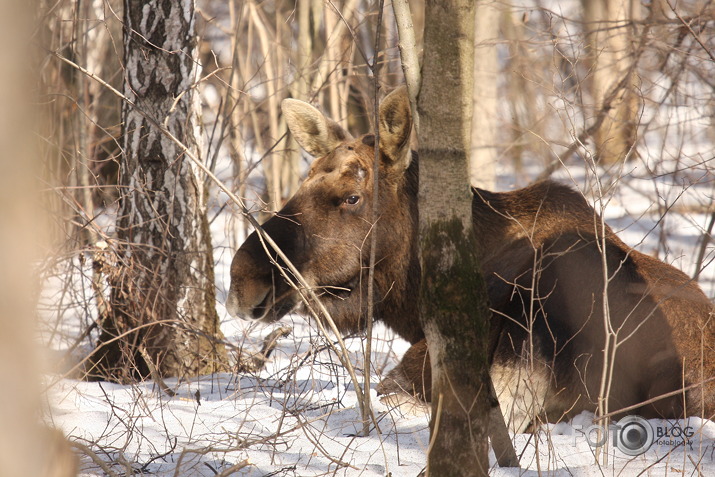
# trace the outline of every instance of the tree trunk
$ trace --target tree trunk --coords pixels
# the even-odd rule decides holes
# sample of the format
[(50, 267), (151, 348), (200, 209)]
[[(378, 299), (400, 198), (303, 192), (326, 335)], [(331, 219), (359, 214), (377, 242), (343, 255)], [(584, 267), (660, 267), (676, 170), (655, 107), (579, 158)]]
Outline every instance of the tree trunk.
[(14, 47), (0, 49), (0, 64), (4, 65), (0, 79), (0, 168), (3, 172), (0, 176), (0, 262), (2, 269), (0, 276), (0, 380), (4, 385), (0, 399), (0, 476), (70, 477), (78, 475), (78, 460), (61, 432), (43, 425), (48, 396), (41, 395), (40, 360), (40, 350), (35, 319), (37, 315), (38, 264), (41, 259), (40, 250), (46, 247), (45, 227), (55, 219), (38, 204), (38, 197), (49, 193), (38, 178), (41, 138), (47, 138), (37, 127), (37, 120), (53, 110), (45, 99), (48, 92), (36, 90), (49, 64), (47, 52), (52, 46), (37, 32), (50, 29), (51, 18), (42, 2), (14, 0), (3, 2), (3, 15), (0, 19), (0, 42)]
[(499, 64), (498, 66), (496, 45), (498, 34), (499, 12), (495, 5), (487, 2), (476, 2), (474, 79), (474, 112), (472, 124), (472, 136), (470, 166), (470, 181), (471, 185), (489, 190), (494, 190), (496, 183), (496, 168), (498, 157), (497, 143), (498, 99), (497, 92)]
[(597, 160), (604, 163), (612, 163), (625, 160), (636, 142), (636, 124), (638, 112), (637, 77), (631, 70), (633, 60), (632, 35), (630, 21), (640, 19), (640, 2), (629, 0), (582, 0), (587, 38), (587, 45), (590, 51), (593, 72), (591, 93), (596, 115), (605, 108), (605, 117), (601, 125), (594, 134), (594, 141)]
[(457, 0), (453, 2), (426, 1), (425, 17), (430, 19), (425, 27), (423, 77), (418, 103), (420, 147), (419, 223), (422, 275), (420, 298), (420, 313), (431, 359), (432, 379), (432, 416), (430, 424), (431, 435), (427, 471), (428, 475), (451, 476), (488, 475), (488, 418), (492, 403), (490, 399), (487, 350), (488, 318), (487, 294), (479, 270), (471, 216), (472, 195), (469, 188), (468, 162), (470, 149), (473, 96), (475, 4), (469, 0)]
[[(128, 104), (124, 104), (122, 113), (124, 157), (121, 166), (122, 198), (117, 227), (117, 273), (111, 278), (111, 310), (105, 319), (95, 362), (101, 375), (123, 381), (158, 373), (163, 376), (181, 376), (212, 372), (225, 366), (226, 356), (215, 308), (213, 263), (206, 209), (206, 190), (195, 165), (183, 157), (177, 146), (163, 136), (156, 126)], [(198, 155), (201, 123), (196, 85), (198, 69), (193, 0), (125, 0), (124, 9), (124, 94), (151, 118), (165, 127)]]

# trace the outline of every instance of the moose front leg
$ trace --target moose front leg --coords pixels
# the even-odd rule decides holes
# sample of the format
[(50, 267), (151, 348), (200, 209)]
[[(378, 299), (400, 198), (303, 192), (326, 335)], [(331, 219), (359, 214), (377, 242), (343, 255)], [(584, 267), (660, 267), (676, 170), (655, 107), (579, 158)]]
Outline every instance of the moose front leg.
[(407, 350), (400, 363), (387, 374), (384, 379), (379, 382), (376, 389), (378, 393), (384, 395), (396, 393), (406, 393), (414, 396), (422, 401), (431, 402), (431, 386), (432, 382), (431, 373), (431, 366), (428, 353), (426, 340), (422, 339)]
[[(387, 375), (377, 386), (378, 394), (406, 393), (415, 396), (418, 400), (430, 401), (432, 384), (431, 377), (431, 365), (427, 348), (426, 340), (423, 339), (409, 348), (398, 365), (390, 371)], [(490, 399), (492, 403), (492, 410), (490, 413), (489, 436), (500, 467), (518, 467), (518, 459), (510, 439), (494, 386), (490, 379)]]

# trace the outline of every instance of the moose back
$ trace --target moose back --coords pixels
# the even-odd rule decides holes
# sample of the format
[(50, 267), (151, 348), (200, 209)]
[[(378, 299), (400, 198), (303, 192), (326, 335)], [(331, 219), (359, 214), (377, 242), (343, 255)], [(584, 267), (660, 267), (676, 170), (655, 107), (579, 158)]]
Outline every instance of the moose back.
[[(687, 413), (712, 417), (715, 412), (715, 382), (706, 380), (715, 375), (715, 321), (711, 302), (688, 276), (673, 267), (627, 246), (600, 219), (579, 192), (547, 180), (516, 191), (497, 193), (474, 188), (473, 224), (491, 308), (492, 361), (491, 372), (502, 410), (512, 431), (519, 432), (541, 420), (553, 422), (586, 410), (595, 411), (600, 394), (606, 398), (610, 412), (651, 401), (628, 412), (646, 417), (679, 417)], [(386, 97), (380, 106), (379, 140), (378, 219), (371, 222), (375, 137), (370, 134), (355, 138), (309, 104), (289, 99), (281, 104), (286, 121), (297, 142), (316, 159), (297, 193), (263, 227), (318, 295), (342, 332), (363, 330), (367, 319), (367, 267), (370, 255), (369, 233), (377, 234), (375, 275), (376, 317), (413, 345), (377, 389), (383, 392), (402, 390), (430, 399), (430, 366), (417, 309), (420, 269), (416, 246), (418, 166), (417, 155), (410, 150), (411, 118), (407, 94), (402, 87)], [(301, 306), (299, 295), (287, 282), (278, 268), (286, 266), (253, 232), (236, 253), (232, 263), (227, 309), (234, 317), (270, 322)]]

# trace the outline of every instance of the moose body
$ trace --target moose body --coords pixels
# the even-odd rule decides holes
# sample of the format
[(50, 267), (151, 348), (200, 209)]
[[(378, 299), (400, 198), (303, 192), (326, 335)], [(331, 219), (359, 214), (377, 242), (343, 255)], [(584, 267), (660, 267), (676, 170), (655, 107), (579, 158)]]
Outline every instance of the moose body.
[[(473, 224), (481, 267), (493, 313), (490, 321), (491, 373), (505, 418), (514, 432), (522, 431), (536, 420), (554, 421), (596, 408), (600, 394), (607, 397), (607, 410), (616, 411), (669, 393), (673, 394), (628, 411), (646, 417), (678, 417), (687, 414), (715, 414), (715, 385), (707, 379), (715, 375), (715, 321), (711, 302), (688, 276), (673, 267), (628, 247), (618, 238), (580, 194), (566, 186), (546, 181), (519, 190), (497, 193), (473, 188)], [(262, 227), (314, 289), (342, 332), (362, 331), (367, 319), (367, 266), (370, 254), (369, 233), (377, 233), (375, 272), (376, 317), (413, 345), (400, 363), (377, 388), (382, 392), (409, 391), (430, 400), (430, 365), (417, 307), (420, 271), (417, 245), (418, 159), (410, 149), (411, 120), (408, 100), (403, 89), (389, 94), (380, 106), (379, 145), (378, 215), (372, 219), (375, 137), (368, 134), (355, 139), (309, 104), (289, 99), (282, 104), (288, 126), (300, 145), (316, 158), (305, 181), (292, 199)], [(275, 322), (300, 304), (299, 296), (277, 268), (285, 265), (254, 231), (234, 256), (227, 307), (233, 317)]]

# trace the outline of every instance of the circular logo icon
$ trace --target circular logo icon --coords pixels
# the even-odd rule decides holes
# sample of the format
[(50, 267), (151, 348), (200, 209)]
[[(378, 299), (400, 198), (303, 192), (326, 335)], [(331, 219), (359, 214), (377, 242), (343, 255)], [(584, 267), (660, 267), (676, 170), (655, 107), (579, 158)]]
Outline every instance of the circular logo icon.
[(625, 454), (631, 456), (637, 456), (647, 451), (654, 442), (654, 432), (649, 422), (645, 419), (639, 416), (628, 416), (618, 421), (618, 431), (616, 434), (616, 447)]

